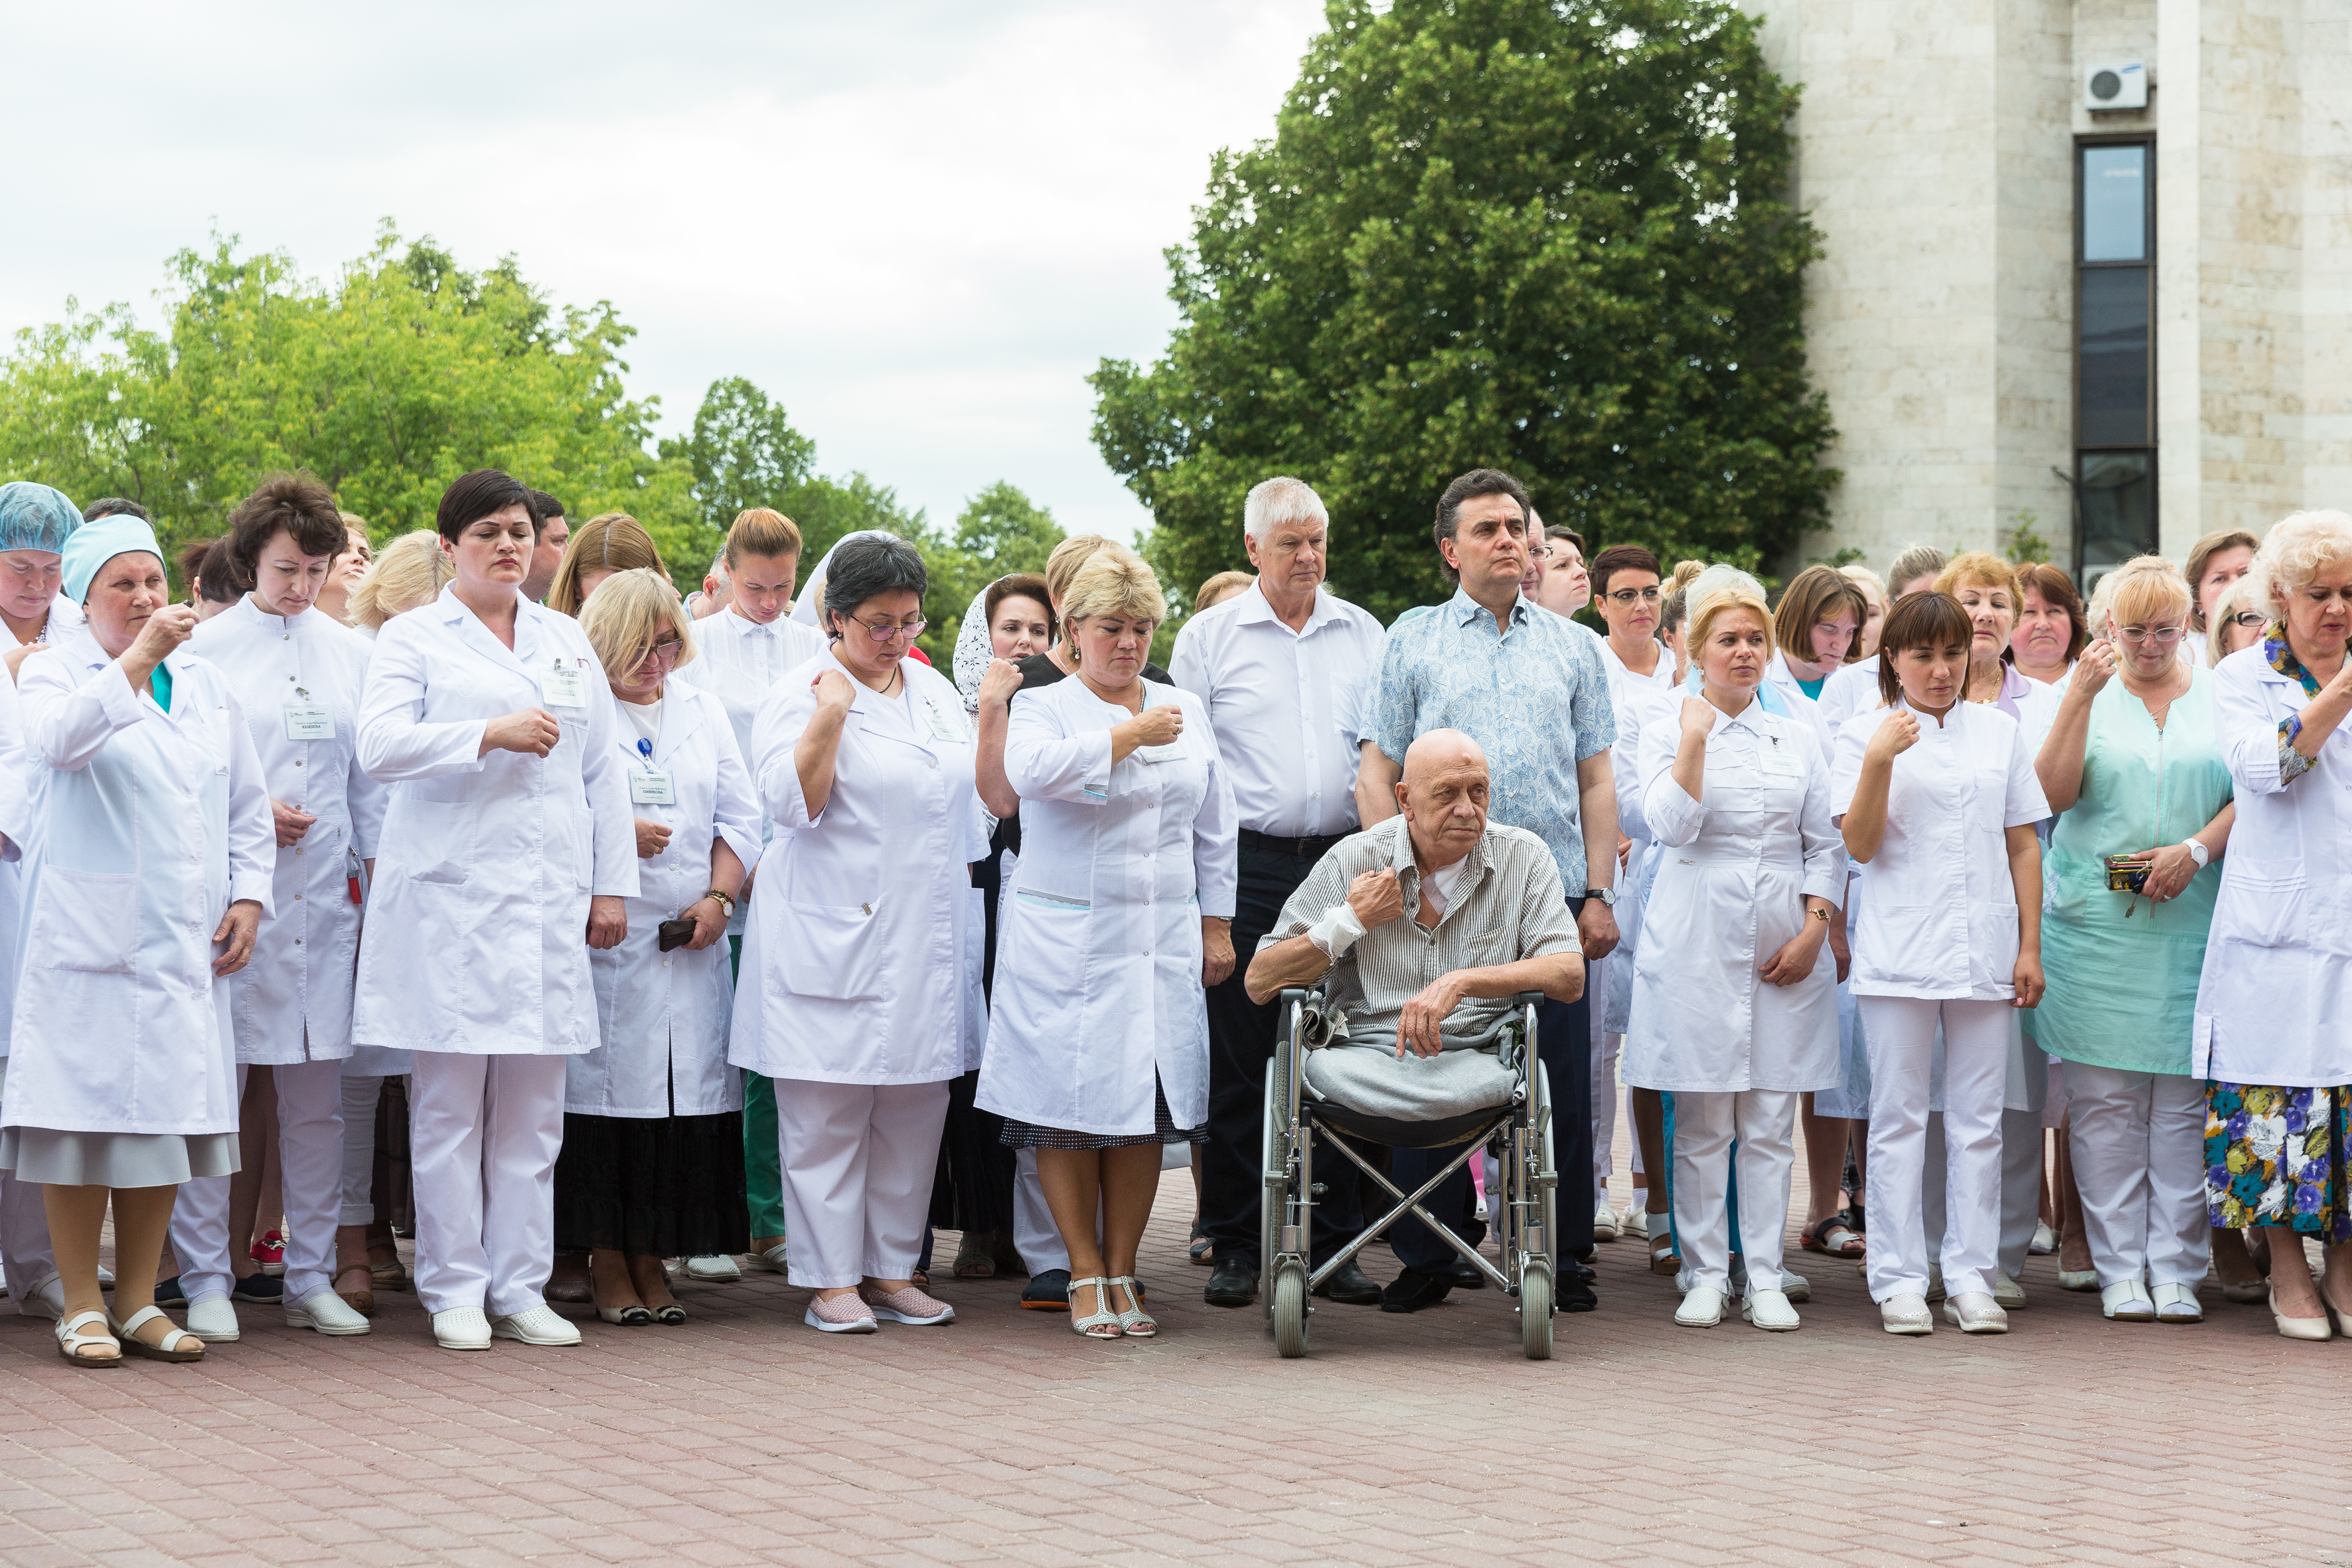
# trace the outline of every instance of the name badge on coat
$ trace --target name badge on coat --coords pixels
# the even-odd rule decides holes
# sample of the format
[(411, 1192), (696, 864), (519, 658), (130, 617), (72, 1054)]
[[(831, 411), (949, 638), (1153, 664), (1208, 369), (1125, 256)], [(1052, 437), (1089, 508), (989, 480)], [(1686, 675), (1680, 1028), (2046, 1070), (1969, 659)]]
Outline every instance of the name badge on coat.
[(310, 700), (307, 691), (298, 688), (295, 699), (286, 703), (283, 710), (285, 738), (289, 741), (331, 740), (335, 733), (333, 714), (330, 708)]
[(635, 804), (668, 805), (676, 804), (672, 775), (667, 772), (639, 769), (629, 772), (631, 801)]
[(969, 732), (937, 704), (927, 701), (925, 705), (930, 733), (934, 740), (946, 744), (965, 744), (970, 739)]
[(550, 669), (542, 673), (539, 682), (543, 700), (551, 707), (584, 708), (587, 704), (587, 689), (585, 673), (576, 666), (568, 667), (559, 658)]
[(1778, 735), (1767, 735), (1759, 749), (1759, 757), (1762, 772), (1769, 776), (1783, 778), (1801, 778), (1803, 770), (1793, 747)]

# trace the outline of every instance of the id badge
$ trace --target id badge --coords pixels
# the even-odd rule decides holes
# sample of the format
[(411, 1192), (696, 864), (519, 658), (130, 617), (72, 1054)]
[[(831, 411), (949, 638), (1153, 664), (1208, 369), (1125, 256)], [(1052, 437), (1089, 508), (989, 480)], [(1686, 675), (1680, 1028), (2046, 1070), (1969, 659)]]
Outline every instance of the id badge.
[(629, 773), (631, 799), (634, 804), (667, 805), (676, 804), (672, 777), (667, 772), (651, 772), (637, 768)]
[(579, 668), (564, 668), (560, 665), (541, 674), (540, 681), (543, 700), (551, 707), (583, 708), (587, 705), (586, 677)]
[(1769, 776), (1794, 779), (1802, 777), (1802, 769), (1792, 747), (1777, 737), (1769, 737), (1759, 750), (1759, 759), (1762, 771)]
[(325, 705), (289, 700), (283, 709), (285, 736), (287, 740), (303, 742), (332, 739), (336, 733), (332, 710)]
[(927, 702), (926, 707), (930, 731), (935, 741), (949, 744), (962, 744), (970, 739), (969, 735), (937, 706)]

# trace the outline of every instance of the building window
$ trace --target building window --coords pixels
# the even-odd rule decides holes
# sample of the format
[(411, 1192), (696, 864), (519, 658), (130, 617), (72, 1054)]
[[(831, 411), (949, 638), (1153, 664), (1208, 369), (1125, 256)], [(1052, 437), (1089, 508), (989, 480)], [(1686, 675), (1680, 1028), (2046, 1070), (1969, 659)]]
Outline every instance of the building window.
[(2151, 140), (2084, 142), (2077, 146), (2076, 449), (2075, 490), (2077, 519), (2076, 575), (2086, 593), (2108, 569), (2158, 548), (2154, 383), (2154, 147)]

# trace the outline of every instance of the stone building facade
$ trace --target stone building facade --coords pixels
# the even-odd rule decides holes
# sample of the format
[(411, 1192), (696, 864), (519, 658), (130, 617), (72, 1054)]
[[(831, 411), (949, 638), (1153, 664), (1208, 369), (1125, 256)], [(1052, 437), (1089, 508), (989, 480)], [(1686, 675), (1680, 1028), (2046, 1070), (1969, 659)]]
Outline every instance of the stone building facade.
[[(1794, 563), (1850, 547), (1879, 567), (1906, 542), (2004, 549), (2022, 525), (2047, 540), (2053, 559), (2087, 577), (2143, 547), (2179, 557), (2203, 531), (2263, 526), (2300, 506), (2352, 507), (2352, 0), (1746, 0), (1778, 72), (1802, 86), (1796, 198), (1823, 233), (1825, 255), (1809, 275), (1808, 332), (1811, 366), (1838, 425), (1831, 528), (1808, 537)], [(2092, 108), (2093, 75), (2137, 64), (2146, 73), (2145, 109)]]

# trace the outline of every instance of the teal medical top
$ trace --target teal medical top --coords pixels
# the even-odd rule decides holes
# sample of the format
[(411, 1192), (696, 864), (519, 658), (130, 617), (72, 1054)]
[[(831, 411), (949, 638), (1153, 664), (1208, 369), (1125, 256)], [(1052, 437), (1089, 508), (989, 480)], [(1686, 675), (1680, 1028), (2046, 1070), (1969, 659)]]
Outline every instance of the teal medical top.
[(2161, 905), (2107, 889), (2104, 857), (2178, 844), (2202, 830), (2232, 797), (2232, 783), (2215, 734), (2211, 673), (2192, 666), (2190, 689), (2171, 704), (2162, 731), (2117, 676), (2091, 700), (2080, 798), (2058, 818), (2045, 858), (2042, 943), (2047, 994), (2032, 1016), (2032, 1034), (2044, 1050), (2062, 1058), (2126, 1071), (2179, 1074), (2189, 1072), (2194, 1005), (2221, 871), (2219, 858), (2197, 874), (2179, 897)]
[(1809, 680), (1799, 677), (1796, 682), (1806, 696), (1810, 699), (1818, 700), (1828, 679), (1826, 675), (1822, 678)]
[(165, 665), (160, 662), (154, 668), (151, 675), (151, 689), (159, 707), (166, 713), (170, 712), (173, 686), (172, 678)]

